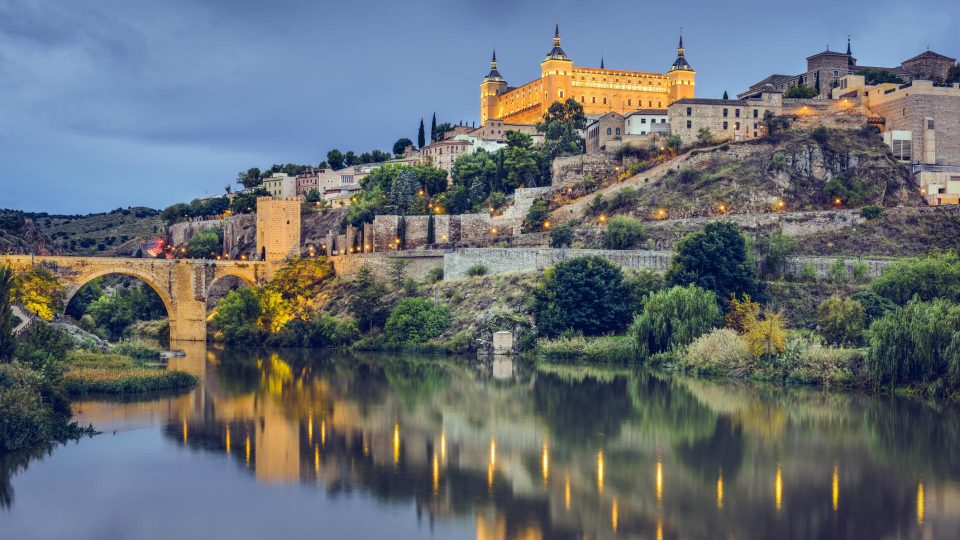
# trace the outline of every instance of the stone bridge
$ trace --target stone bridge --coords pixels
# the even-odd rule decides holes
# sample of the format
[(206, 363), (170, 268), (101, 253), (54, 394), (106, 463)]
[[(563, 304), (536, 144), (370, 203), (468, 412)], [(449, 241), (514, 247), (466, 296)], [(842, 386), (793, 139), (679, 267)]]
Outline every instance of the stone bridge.
[(274, 271), (282, 264), (257, 261), (219, 261), (207, 260), (45, 256), (5, 256), (0, 256), (0, 266), (7, 265), (16, 270), (39, 266), (51, 270), (66, 291), (66, 303), (85, 284), (99, 277), (112, 274), (120, 274), (138, 278), (152, 288), (159, 296), (166, 308), (168, 315), (171, 341), (204, 341), (206, 337), (206, 301), (213, 284), (224, 277), (234, 276), (251, 285), (262, 285), (272, 276)]

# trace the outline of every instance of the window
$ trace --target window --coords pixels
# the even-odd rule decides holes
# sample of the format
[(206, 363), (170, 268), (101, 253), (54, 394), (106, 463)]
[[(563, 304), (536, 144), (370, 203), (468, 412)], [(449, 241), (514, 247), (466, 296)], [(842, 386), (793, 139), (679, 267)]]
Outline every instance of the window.
[(687, 116), (691, 116), (692, 114), (692, 109), (691, 107), (687, 107), (686, 110), (686, 114)]
[(735, 109), (735, 117), (739, 118), (740, 116), (740, 109)]
[(725, 107), (722, 111), (723, 118), (724, 117), (728, 117), (728, 109), (726, 108)]
[(607, 135), (611, 135), (612, 134), (612, 130), (609, 126), (606, 131), (607, 131)]
[(621, 135), (621, 128), (617, 127), (615, 131), (617, 136)]
[(581, 95), (581, 103), (584, 103), (585, 101), (585, 96)]
[(651, 100), (649, 101), (648, 102), (648, 106), (650, 107), (654, 106), (652, 104), (652, 100)]
[(596, 102), (596, 97), (594, 97), (596, 96), (592, 97), (592, 103), (595, 104)]
[(727, 130), (728, 128), (728, 122), (724, 121), (723, 124), (723, 130)]
[(632, 99), (628, 99), (628, 106), (632, 106)]
[(604, 96), (603, 100), (603, 104), (606, 104), (607, 102), (607, 100)]
[(839, 73), (838, 70), (834, 70), (833, 72), (833, 76), (836, 77), (840, 74)]
[(735, 130), (740, 130), (740, 122), (735, 122)]
[(692, 128), (692, 122), (688, 120), (686, 123), (687, 130)]
[(564, 92), (565, 91), (561, 90), (559, 92), (559, 98), (561, 98), (561, 100), (564, 96)]
[(755, 109), (753, 111), (753, 118), (758, 118), (759, 111)]
[(893, 143), (892, 148), (893, 153), (896, 159), (909, 162), (911, 160), (912, 140), (910, 139), (895, 139), (891, 142)]
[(926, 119), (927, 123), (927, 129), (929, 130), (933, 130), (934, 128), (934, 119), (930, 118), (928, 118)]
[(662, 102), (660, 101), (658, 101), (657, 106), (657, 108), (662, 108)]
[(640, 122), (643, 124), (647, 123), (646, 122), (646, 118), (641, 118)]

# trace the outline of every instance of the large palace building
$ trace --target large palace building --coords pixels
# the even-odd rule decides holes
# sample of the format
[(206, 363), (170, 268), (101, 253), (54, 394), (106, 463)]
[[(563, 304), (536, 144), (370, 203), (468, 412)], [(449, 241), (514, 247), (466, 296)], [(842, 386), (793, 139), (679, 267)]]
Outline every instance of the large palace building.
[(532, 124), (539, 122), (552, 103), (573, 98), (582, 104), (586, 115), (595, 117), (611, 112), (623, 114), (642, 108), (663, 109), (676, 100), (694, 97), (695, 72), (685, 58), (682, 36), (678, 47), (676, 59), (667, 74), (605, 69), (601, 60), (601, 68), (576, 67), (560, 46), (561, 40), (557, 26), (553, 40), (553, 46), (541, 64), (541, 78), (519, 87), (510, 87), (498, 71), (495, 51), (491, 63), (491, 70), (481, 84), (481, 125), (488, 120), (502, 120), (507, 123)]

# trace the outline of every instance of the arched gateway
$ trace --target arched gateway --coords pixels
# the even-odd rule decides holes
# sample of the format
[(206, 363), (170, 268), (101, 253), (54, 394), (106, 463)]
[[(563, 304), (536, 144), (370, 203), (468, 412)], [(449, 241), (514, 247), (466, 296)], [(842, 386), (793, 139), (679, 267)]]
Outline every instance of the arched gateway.
[(67, 302), (84, 285), (94, 279), (109, 274), (121, 274), (138, 278), (157, 292), (168, 312), (171, 340), (202, 341), (206, 340), (206, 301), (212, 284), (223, 277), (235, 276), (251, 285), (261, 285), (270, 279), (278, 264), (260, 261), (224, 261), (173, 259), (147, 259), (51, 256), (4, 256), (0, 257), (0, 266), (11, 266), (14, 270), (39, 266), (49, 269), (66, 289)]

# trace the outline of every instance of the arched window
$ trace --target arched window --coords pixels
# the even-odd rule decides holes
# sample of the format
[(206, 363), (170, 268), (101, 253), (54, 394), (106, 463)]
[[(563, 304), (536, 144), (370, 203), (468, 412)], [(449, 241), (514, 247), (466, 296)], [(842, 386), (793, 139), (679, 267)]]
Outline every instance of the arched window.
[(621, 130), (618, 126), (615, 131), (616, 131), (616, 135), (621, 135)]
[(607, 135), (611, 135), (612, 134), (612, 130), (609, 126), (606, 131), (607, 131)]
[(564, 98), (564, 92), (565, 91), (561, 90), (559, 92), (559, 98)]

